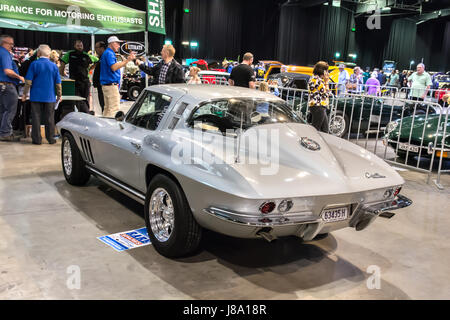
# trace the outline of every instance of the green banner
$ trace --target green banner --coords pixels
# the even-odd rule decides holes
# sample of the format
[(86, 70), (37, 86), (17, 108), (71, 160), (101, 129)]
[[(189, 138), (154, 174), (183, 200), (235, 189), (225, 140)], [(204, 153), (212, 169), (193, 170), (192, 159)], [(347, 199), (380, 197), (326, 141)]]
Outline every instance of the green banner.
[[(134, 10), (108, 0), (1, 0), (0, 7), (0, 17), (2, 20), (6, 19), (12, 25), (8, 28), (14, 28), (14, 25), (21, 29), (28, 29), (24, 26), (31, 26), (30, 29), (36, 29), (35, 26), (41, 26), (40, 30), (59, 31), (58, 28), (63, 32), (71, 32), (71, 28), (75, 31), (80, 27), (90, 27), (105, 31), (113, 32), (136, 32), (145, 30), (145, 12)], [(29, 22), (30, 24), (22, 23), (20, 22)]]
[(148, 0), (148, 31), (161, 34), (166, 35), (165, 24), (165, 11), (164, 0)]

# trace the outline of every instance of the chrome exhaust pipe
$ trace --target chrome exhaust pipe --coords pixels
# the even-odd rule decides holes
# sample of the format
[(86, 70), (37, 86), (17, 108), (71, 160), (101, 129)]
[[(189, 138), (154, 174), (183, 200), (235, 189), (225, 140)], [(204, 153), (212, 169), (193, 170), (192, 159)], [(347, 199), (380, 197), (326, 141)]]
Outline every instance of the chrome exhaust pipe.
[(271, 242), (277, 239), (277, 237), (276, 236), (272, 234), (272, 228), (264, 228), (260, 230), (256, 233), (259, 237), (260, 236), (270, 243)]

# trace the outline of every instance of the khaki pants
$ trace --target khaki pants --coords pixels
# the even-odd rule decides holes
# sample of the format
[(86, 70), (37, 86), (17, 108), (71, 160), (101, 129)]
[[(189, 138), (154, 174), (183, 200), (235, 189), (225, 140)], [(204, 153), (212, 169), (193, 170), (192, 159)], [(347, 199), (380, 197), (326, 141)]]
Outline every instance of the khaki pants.
[(108, 86), (102, 86), (102, 89), (104, 97), (104, 102), (105, 104), (103, 114), (104, 117), (109, 117), (114, 118), (116, 113), (119, 111), (120, 101), (119, 85), (110, 85)]

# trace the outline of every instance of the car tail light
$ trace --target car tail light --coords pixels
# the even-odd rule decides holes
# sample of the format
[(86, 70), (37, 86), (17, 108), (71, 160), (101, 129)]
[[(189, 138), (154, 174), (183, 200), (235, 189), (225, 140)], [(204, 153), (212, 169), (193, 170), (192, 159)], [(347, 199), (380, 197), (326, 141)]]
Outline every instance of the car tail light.
[(276, 206), (274, 202), (266, 202), (262, 204), (259, 209), (261, 213), (266, 214), (270, 213), (274, 210)]
[(400, 192), (402, 188), (403, 187), (399, 187), (395, 190), (394, 195), (395, 198)]

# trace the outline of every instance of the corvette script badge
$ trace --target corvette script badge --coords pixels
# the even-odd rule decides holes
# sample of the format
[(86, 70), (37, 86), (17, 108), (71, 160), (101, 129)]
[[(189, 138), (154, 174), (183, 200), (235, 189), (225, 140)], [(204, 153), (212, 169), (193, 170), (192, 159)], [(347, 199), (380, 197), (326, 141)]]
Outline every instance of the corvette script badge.
[(368, 172), (366, 172), (365, 177), (368, 179), (372, 178), (375, 179), (382, 179), (387, 177), (385, 176), (383, 176), (378, 173), (371, 174)]

